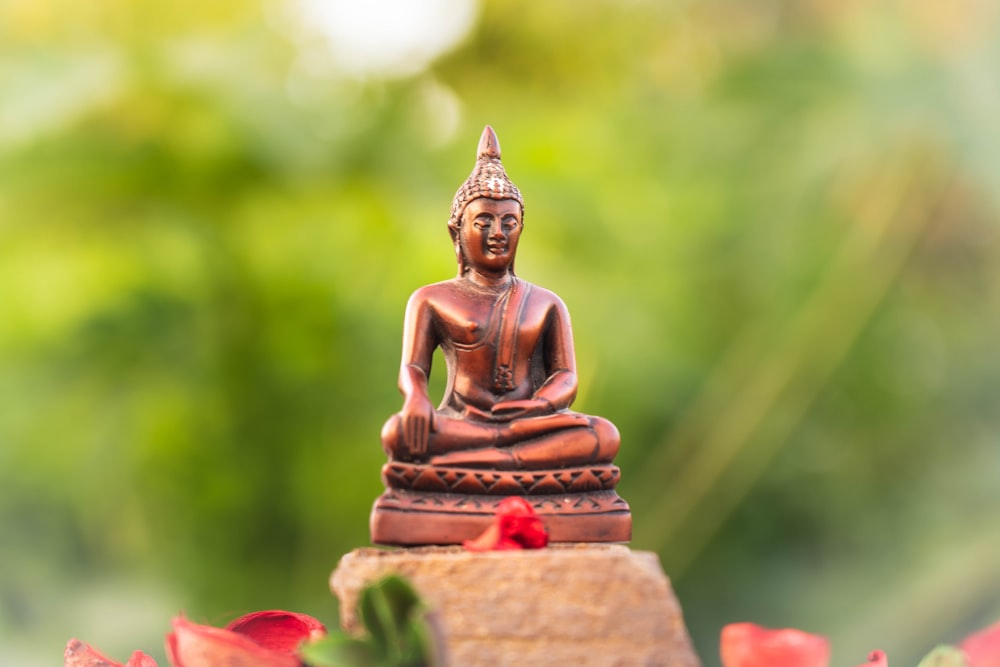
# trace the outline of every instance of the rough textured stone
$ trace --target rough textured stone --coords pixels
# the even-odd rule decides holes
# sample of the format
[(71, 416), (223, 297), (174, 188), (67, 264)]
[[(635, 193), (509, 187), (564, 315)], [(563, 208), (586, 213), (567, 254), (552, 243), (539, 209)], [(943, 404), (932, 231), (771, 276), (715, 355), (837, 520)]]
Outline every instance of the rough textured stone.
[(341, 623), (347, 631), (359, 630), (356, 608), (359, 591), (366, 584), (393, 572), (407, 577), (434, 611), (444, 639), (448, 666), (461, 667), (524, 665), (559, 665), (613, 667), (698, 667), (700, 663), (692, 647), (677, 600), (655, 554), (632, 551), (623, 545), (559, 545), (540, 550), (469, 553), (458, 547), (429, 547), (401, 550), (359, 549), (344, 556), (331, 579), (331, 587), (341, 602)]

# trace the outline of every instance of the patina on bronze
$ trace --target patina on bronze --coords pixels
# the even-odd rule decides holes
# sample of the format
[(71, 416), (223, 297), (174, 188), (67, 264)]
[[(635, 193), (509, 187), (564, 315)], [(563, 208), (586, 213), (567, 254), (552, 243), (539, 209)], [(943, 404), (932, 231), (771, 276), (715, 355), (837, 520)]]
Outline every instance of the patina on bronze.
[[(371, 517), (371, 541), (381, 545), (456, 544), (478, 535), (489, 525), (497, 505), (506, 496), (523, 495), (542, 517), (553, 542), (623, 542), (631, 538), (631, 516), (627, 503), (614, 491), (621, 472), (612, 463), (621, 442), (616, 427), (608, 420), (569, 410), (578, 390), (570, 317), (558, 295), (515, 276), (514, 261), (523, 225), (523, 198), (502, 167), (500, 148), (494, 131), (488, 125), (481, 136), (474, 170), (456, 194), (448, 224), (459, 267), (458, 277), (419, 288), (410, 298), (406, 308), (399, 387), (404, 399), (402, 410), (386, 422), (380, 439), (389, 459), (381, 474), (387, 490), (376, 502)], [(440, 347), (447, 364), (447, 385), (441, 405), (435, 410), (427, 391), (433, 353)]]

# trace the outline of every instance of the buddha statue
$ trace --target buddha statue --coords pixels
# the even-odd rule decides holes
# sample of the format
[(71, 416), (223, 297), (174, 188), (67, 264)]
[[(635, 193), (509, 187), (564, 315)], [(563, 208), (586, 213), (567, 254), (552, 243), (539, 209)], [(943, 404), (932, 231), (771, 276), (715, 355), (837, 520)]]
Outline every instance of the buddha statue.
[[(632, 523), (627, 505), (614, 491), (620, 472), (612, 464), (621, 438), (611, 421), (569, 410), (578, 388), (570, 317), (558, 295), (515, 276), (514, 263), (523, 224), (523, 198), (502, 167), (499, 143), (493, 129), (487, 125), (480, 140), (475, 167), (454, 198), (448, 225), (459, 268), (457, 277), (420, 288), (409, 299), (405, 312), (399, 387), (404, 399), (401, 411), (388, 419), (380, 436), (389, 460), (382, 472), (387, 491), (376, 503), (372, 516), (372, 542), (388, 544), (452, 544), (474, 536), (490, 521), (493, 507), (507, 495), (524, 495), (546, 522), (552, 541), (628, 541)], [(437, 410), (427, 392), (433, 354), (440, 347), (447, 365), (447, 387)]]

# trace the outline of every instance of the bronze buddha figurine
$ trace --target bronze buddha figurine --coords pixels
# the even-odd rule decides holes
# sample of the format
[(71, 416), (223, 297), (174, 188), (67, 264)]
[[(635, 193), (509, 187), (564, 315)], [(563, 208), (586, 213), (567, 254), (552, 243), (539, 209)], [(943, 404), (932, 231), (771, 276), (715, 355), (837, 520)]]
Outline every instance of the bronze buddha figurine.
[[(475, 536), (490, 522), (496, 504), (508, 495), (524, 495), (546, 522), (552, 542), (630, 540), (631, 522), (628, 505), (613, 491), (620, 473), (612, 464), (621, 440), (611, 421), (568, 410), (577, 393), (577, 375), (569, 313), (558, 295), (516, 277), (513, 263), (523, 225), (523, 198), (502, 167), (499, 144), (493, 129), (487, 125), (480, 140), (475, 168), (455, 196), (448, 225), (459, 266), (458, 277), (420, 288), (410, 298), (406, 308), (399, 387), (404, 399), (402, 410), (388, 419), (382, 431), (382, 444), (390, 460), (382, 470), (387, 492), (376, 501), (371, 520), (372, 541), (381, 544), (453, 544)], [(447, 385), (441, 405), (435, 410), (426, 389), (435, 349), (441, 348), (447, 365)]]

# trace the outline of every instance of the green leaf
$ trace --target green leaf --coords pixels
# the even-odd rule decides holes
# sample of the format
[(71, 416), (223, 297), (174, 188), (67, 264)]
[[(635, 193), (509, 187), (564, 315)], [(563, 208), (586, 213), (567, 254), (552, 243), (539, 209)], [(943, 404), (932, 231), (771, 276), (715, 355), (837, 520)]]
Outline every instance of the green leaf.
[(434, 653), (428, 624), (423, 614), (411, 617), (404, 630), (403, 641), (401, 647), (402, 653), (399, 667), (426, 667), (438, 663), (433, 657)]
[(940, 645), (934, 649), (919, 663), (918, 667), (970, 667), (963, 651), (953, 646), (945, 645)]
[(415, 592), (406, 581), (397, 577), (389, 577), (364, 588), (359, 605), (362, 621), (370, 635), (362, 639), (353, 638), (343, 633), (333, 635), (303, 647), (302, 656), (309, 667), (434, 667), (440, 664), (429, 624), (422, 605)]
[(381, 656), (398, 660), (402, 657), (407, 628), (412, 622), (412, 616), (420, 605), (420, 600), (413, 588), (404, 580), (397, 576), (389, 576), (364, 589), (361, 594), (359, 609), (362, 621), (371, 636), (375, 650)]
[(380, 663), (369, 641), (353, 638), (339, 633), (304, 645), (301, 650), (301, 656), (305, 663), (311, 667), (375, 667)]

